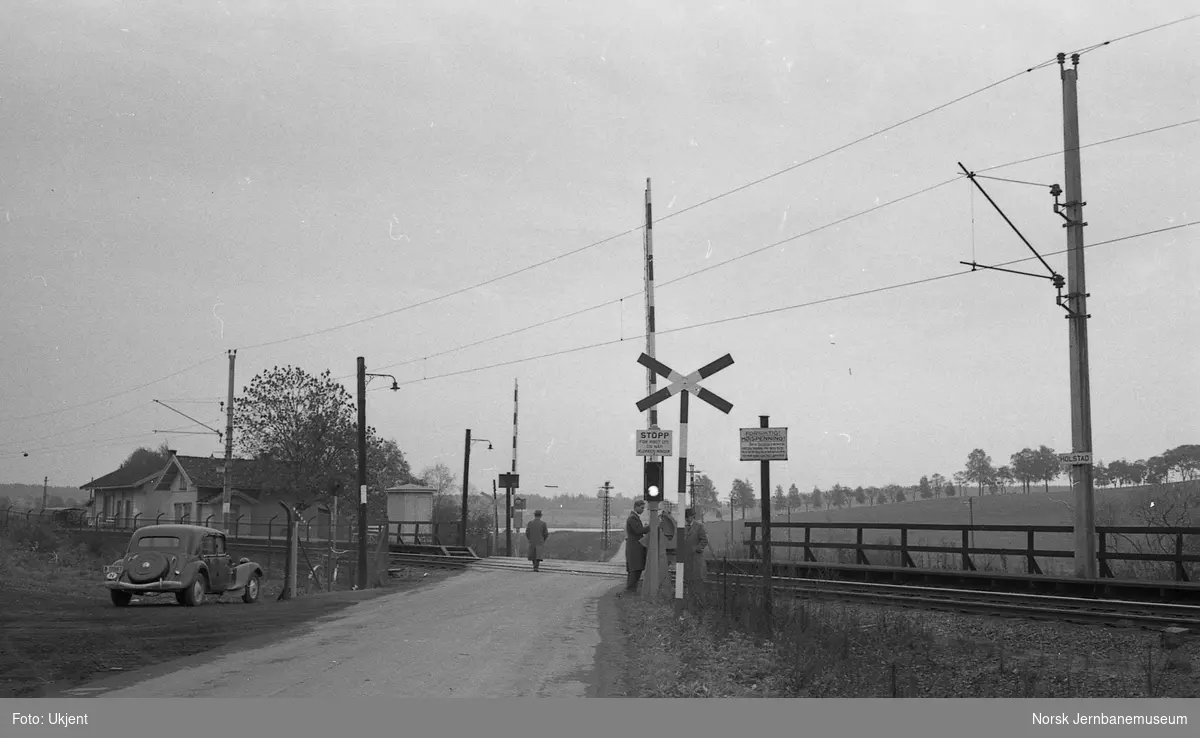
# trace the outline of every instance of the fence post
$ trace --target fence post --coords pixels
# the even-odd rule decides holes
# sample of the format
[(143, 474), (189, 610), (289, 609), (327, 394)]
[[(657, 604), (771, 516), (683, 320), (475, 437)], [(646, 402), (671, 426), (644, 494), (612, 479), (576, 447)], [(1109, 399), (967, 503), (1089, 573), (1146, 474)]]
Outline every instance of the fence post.
[(273, 521), (277, 518), (277, 514), (268, 521), (267, 541), (268, 555), (267, 569), (269, 573), (272, 569), (273, 551), (272, 529), (273, 527)]
[[(749, 558), (753, 559), (757, 559), (758, 557), (756, 541), (757, 531), (757, 527), (751, 523), (747, 523), (745, 527), (749, 528), (750, 534), (750, 538), (748, 542), (749, 548)], [(735, 542), (731, 540), (731, 548)]]
[[(1027, 574), (1043, 574), (1039, 566), (1036, 561), (1034, 554), (1035, 548), (1035, 533), (1031, 528), (1027, 533)], [(1101, 550), (1103, 550), (1103, 533), (1100, 532)], [(1101, 555), (1101, 565), (1103, 569), (1103, 558)]]
[(155, 523), (156, 525), (160, 523), (160, 520), (164, 513), (160, 513), (156, 516)]
[(235, 539), (240, 538), (240, 519), (246, 515), (242, 513), (234, 522), (234, 535)]
[(816, 562), (817, 560), (808, 544), (811, 544), (811, 527), (807, 526), (805, 528), (805, 535), (804, 560), (807, 561)]
[(209, 527), (210, 522), (213, 515), (211, 514), (206, 518), (204, 523), (205, 527)]
[(901, 535), (901, 544), (902, 566), (903, 567), (917, 568), (914, 562), (908, 552), (908, 528), (903, 527), (900, 529)]
[(1175, 556), (1176, 570), (1176, 577), (1177, 581), (1190, 581), (1183, 561), (1183, 547), (1184, 549), (1183, 533), (1177, 533), (1176, 538)]
[(1107, 562), (1106, 532), (1102, 530), (1097, 531), (1098, 537), (1098, 563), (1099, 575), (1102, 577), (1113, 578), (1114, 576)]
[(856, 560), (858, 564), (865, 565), (871, 565), (862, 547), (863, 545), (863, 528), (859, 527), (857, 530), (857, 534), (856, 538), (857, 544), (856, 553), (857, 555)]
[(964, 570), (975, 571), (976, 569), (969, 555), (970, 551), (969, 538), (969, 531), (965, 526), (962, 531), (962, 542), (961, 546), (962, 550), (963, 568)]
[(133, 522), (133, 526), (135, 530), (137, 529), (138, 525), (138, 519), (141, 517), (142, 513), (140, 512), (134, 516)]

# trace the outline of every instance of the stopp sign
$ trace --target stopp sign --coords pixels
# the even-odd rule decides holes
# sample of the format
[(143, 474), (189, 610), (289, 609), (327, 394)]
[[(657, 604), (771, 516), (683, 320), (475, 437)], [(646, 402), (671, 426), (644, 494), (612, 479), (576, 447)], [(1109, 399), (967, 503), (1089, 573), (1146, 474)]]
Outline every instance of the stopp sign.
[(644, 429), (636, 431), (636, 456), (673, 456), (673, 431), (658, 429)]

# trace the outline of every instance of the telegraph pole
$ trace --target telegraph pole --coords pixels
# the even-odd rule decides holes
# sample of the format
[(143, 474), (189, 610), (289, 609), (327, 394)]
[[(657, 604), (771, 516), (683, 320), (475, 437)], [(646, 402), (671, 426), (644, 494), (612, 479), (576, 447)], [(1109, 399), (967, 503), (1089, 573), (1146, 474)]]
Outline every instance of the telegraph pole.
[(602, 514), (603, 528), (602, 541), (603, 549), (607, 554), (610, 544), (609, 532), (610, 524), (610, 492), (611, 486), (610, 481), (606, 480), (605, 485), (601, 488), (603, 492), (602, 501)]
[(41, 509), (44, 511), (46, 509), (48, 502), (48, 476), (44, 476), (43, 493)]
[(227, 408), (226, 406), (227, 420), (225, 436), (225, 450), (223, 474), (222, 520), (224, 533), (229, 534), (231, 529), (230, 511), (231, 505), (231, 477), (233, 438), (234, 399), (235, 365), (236, 349), (228, 351), (229, 367)]
[[(1072, 409), (1072, 452), (1090, 454), (1092, 450), (1092, 433), (1088, 347), (1086, 290), (1083, 229), (1087, 224), (1083, 219), (1084, 202), (1082, 197), (1077, 88), (1079, 54), (1071, 55), (1072, 69), (1065, 68), (1065, 54), (1058, 55), (1063, 91), (1063, 107), (1065, 190), (1064, 214), (1066, 218), (1068, 268), (1066, 306), (1068, 310), (1070, 355), (1070, 389)], [(1076, 576), (1083, 578), (1095, 578), (1097, 574), (1093, 480), (1093, 467), (1090, 463), (1072, 465), (1070, 474), (1074, 496), (1074, 553)]]
[(468, 546), (467, 539), (468, 516), (469, 510), (468, 497), (469, 462), (471, 442), (471, 430), (466, 428), (465, 437), (464, 466), (463, 486), (460, 527), (460, 545), (464, 546)]
[[(647, 177), (645, 194), (644, 269), (646, 308), (646, 355), (655, 359), (655, 337), (656, 321), (654, 296), (653, 241), (652, 227), (651, 180)], [(658, 522), (659, 502), (648, 500), (650, 529), (647, 542), (644, 595), (652, 597), (657, 594), (659, 582), (658, 551), (659, 547)], [(656, 373), (647, 367), (647, 397), (655, 393), (657, 381)], [(647, 428), (651, 430), (657, 429), (657, 408), (648, 409)], [(660, 457), (650, 457), (646, 461), (661, 461)]]
[(357, 583), (359, 591), (366, 590), (368, 577), (367, 532), (367, 469), (366, 446), (366, 375), (365, 358), (360, 356), (357, 361), (358, 429), (357, 437), (358, 457), (359, 512), (358, 529), (358, 568)]

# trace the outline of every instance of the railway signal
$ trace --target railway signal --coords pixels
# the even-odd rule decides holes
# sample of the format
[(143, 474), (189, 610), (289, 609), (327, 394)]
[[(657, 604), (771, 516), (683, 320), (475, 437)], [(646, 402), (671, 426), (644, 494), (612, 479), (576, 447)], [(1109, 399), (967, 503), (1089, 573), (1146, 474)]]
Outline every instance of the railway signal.
[(646, 461), (644, 464), (644, 499), (651, 502), (663, 502), (663, 462), (659, 461)]
[[(680, 394), (680, 434), (677, 498), (678, 506), (681, 510), (686, 507), (687, 442), (688, 414), (688, 393), (693, 394), (727, 415), (732, 408), (732, 404), (707, 389), (700, 387), (699, 382), (735, 363), (730, 354), (722, 356), (689, 375), (682, 375), (644, 352), (637, 361), (652, 372), (668, 379), (672, 384), (651, 393), (636, 404), (638, 410), (644, 412), (676, 394)], [(675, 604), (677, 611), (683, 608), (683, 565), (680, 556), (675, 562)], [(677, 542), (683, 540), (684, 528), (676, 527)], [(655, 499), (662, 500), (661, 494)]]

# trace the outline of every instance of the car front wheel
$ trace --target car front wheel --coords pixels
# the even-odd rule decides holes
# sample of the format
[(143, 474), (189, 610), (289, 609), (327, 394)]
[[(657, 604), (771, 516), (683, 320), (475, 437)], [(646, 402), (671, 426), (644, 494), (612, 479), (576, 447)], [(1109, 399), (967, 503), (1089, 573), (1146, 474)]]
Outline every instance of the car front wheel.
[(242, 596), (243, 602), (247, 604), (253, 604), (258, 600), (260, 589), (259, 575), (252, 575), (247, 583)]
[(195, 576), (192, 584), (184, 593), (183, 604), (187, 606), (197, 606), (203, 603), (207, 588), (206, 581), (203, 574)]
[(125, 607), (130, 604), (132, 597), (132, 593), (127, 591), (117, 590), (110, 590), (111, 599), (113, 604), (118, 607)]

